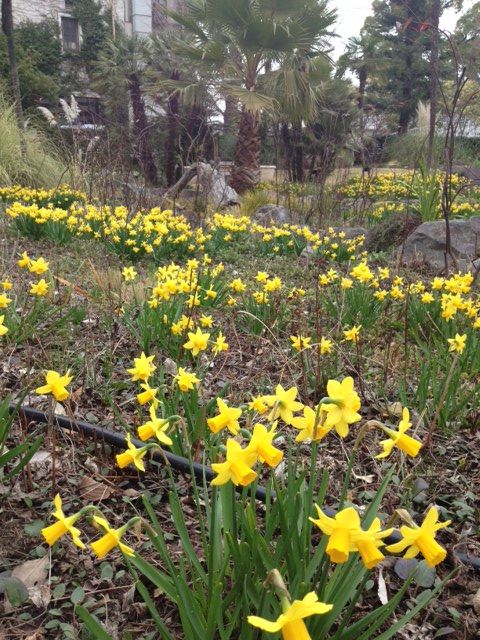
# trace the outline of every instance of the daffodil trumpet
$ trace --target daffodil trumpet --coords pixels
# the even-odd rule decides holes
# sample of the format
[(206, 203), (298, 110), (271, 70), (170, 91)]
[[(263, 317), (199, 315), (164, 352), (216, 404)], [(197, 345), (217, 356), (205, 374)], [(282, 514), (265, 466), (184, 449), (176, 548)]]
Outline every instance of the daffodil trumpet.
[(106, 556), (113, 548), (118, 547), (122, 553), (128, 556), (136, 555), (133, 549), (122, 542), (121, 539), (126, 532), (133, 526), (143, 520), (138, 515), (132, 518), (120, 528), (116, 529), (111, 528), (107, 520), (103, 517), (93, 516), (94, 523), (103, 529), (105, 533), (101, 538), (95, 541), (90, 545), (96, 556), (100, 559)]

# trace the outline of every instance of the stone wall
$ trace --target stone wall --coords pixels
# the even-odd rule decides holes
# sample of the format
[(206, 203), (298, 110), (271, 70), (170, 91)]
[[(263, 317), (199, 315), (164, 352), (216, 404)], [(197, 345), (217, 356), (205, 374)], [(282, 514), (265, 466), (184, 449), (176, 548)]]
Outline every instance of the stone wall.
[[(65, 0), (12, 0), (12, 8), (14, 21), (15, 25), (27, 20), (38, 22), (46, 18), (52, 18), (57, 19), (59, 14), (69, 14), (68, 10), (65, 6)], [(124, 24), (126, 12), (125, 6), (130, 0), (114, 0), (118, 23)], [(100, 0), (102, 5), (108, 8), (111, 8), (111, 0)]]
[(37, 22), (42, 20), (45, 18), (57, 18), (59, 13), (65, 13), (65, 4), (64, 0), (12, 0), (12, 10), (15, 24), (28, 20)]

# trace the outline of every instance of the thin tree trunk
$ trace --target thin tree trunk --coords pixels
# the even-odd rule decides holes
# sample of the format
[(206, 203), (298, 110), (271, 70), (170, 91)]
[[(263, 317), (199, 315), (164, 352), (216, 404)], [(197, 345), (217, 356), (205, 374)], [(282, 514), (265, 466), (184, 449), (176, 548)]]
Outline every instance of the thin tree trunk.
[(432, 7), (430, 41), (431, 48), (430, 59), (430, 112), (429, 131), (428, 146), (427, 165), (430, 170), (433, 163), (433, 159), (436, 124), (436, 117), (438, 106), (438, 76), (439, 54), (439, 26), (441, 10), (441, 0), (432, 0)]
[(403, 135), (407, 133), (412, 113), (410, 104), (412, 97), (411, 74), (413, 63), (412, 48), (414, 40), (411, 27), (409, 26), (409, 21), (415, 19), (415, 15), (412, 9), (410, 0), (404, 0), (406, 11), (407, 25), (405, 29), (404, 43), (406, 48), (406, 53), (405, 62), (407, 70), (403, 79), (402, 95), (403, 101), (400, 110), (398, 130), (399, 135)]
[(250, 111), (243, 107), (241, 116), (237, 141), (234, 153), (234, 162), (232, 170), (231, 185), (239, 194), (247, 190), (255, 188), (259, 181), (260, 175), (260, 165), (259, 161), (260, 147), (260, 143), (258, 133), (258, 117), (254, 112)]
[(139, 163), (148, 184), (155, 184), (157, 179), (157, 172), (155, 162), (148, 141), (147, 135), (148, 125), (139, 77), (136, 73), (132, 73), (129, 78), (130, 83), (129, 90), (133, 114), (134, 128), (137, 136), (138, 156)]
[(358, 70), (359, 84), (358, 108), (363, 111), (365, 100), (366, 88), (368, 75), (367, 77), (367, 70), (365, 64)]
[(302, 124), (301, 123), (294, 123), (292, 127), (294, 144), (293, 171), (293, 177), (294, 181), (302, 183), (304, 182), (304, 150), (302, 132)]
[(293, 181), (292, 169), (293, 151), (291, 138), (290, 131), (288, 123), (283, 123), (281, 127), (281, 138), (283, 143), (284, 149), (284, 168), (286, 169), (289, 181)]
[[(166, 158), (165, 169), (167, 186), (169, 187), (174, 184), (176, 177), (177, 151), (178, 126), (180, 105), (180, 99), (177, 92), (171, 92), (168, 98), (167, 132), (166, 147)], [(173, 72), (170, 76), (172, 80), (178, 80), (180, 76), (178, 72)]]
[(12, 0), (1, 0), (2, 28), (6, 38), (10, 72), (10, 81), (15, 108), (19, 131), (19, 138), (21, 155), (24, 161), (26, 157), (26, 143), (24, 134), (25, 124), (21, 99), (21, 95), (15, 49), (14, 32), (12, 4)]

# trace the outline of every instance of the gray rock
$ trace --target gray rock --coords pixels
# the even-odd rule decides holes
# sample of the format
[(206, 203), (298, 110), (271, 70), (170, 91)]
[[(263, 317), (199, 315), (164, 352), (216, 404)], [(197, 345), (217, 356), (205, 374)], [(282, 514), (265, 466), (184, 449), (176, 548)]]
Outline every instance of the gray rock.
[[(400, 251), (401, 260), (405, 264), (426, 266), (436, 271), (441, 271), (445, 266), (446, 228), (445, 221), (424, 222), (406, 239), (404, 247)], [(449, 257), (449, 268), (458, 268), (463, 271), (470, 271), (475, 269), (475, 261), (480, 255), (480, 217), (473, 217), (469, 219), (455, 220), (450, 221), (451, 242), (452, 252), (456, 261), (456, 266)]]
[(240, 204), (240, 197), (234, 189), (227, 185), (225, 177), (222, 173), (207, 163), (199, 162), (197, 170), (197, 177), (200, 184), (203, 188), (203, 192), (205, 197), (210, 200), (214, 207), (228, 206)]
[[(343, 232), (345, 235), (344, 240), (350, 240), (362, 235), (366, 236), (368, 232), (366, 228), (360, 227), (333, 227), (336, 234)], [(329, 235), (327, 230), (322, 230), (320, 233), (324, 235)]]
[(368, 231), (366, 238), (365, 248), (371, 252), (385, 251), (393, 247), (402, 245), (410, 234), (421, 224), (421, 219), (418, 217), (409, 213), (395, 213), (378, 223)]
[(256, 222), (263, 225), (271, 225), (269, 224), (280, 225), (292, 222), (291, 212), (284, 206), (273, 204), (270, 204), (259, 207), (252, 216), (252, 219)]

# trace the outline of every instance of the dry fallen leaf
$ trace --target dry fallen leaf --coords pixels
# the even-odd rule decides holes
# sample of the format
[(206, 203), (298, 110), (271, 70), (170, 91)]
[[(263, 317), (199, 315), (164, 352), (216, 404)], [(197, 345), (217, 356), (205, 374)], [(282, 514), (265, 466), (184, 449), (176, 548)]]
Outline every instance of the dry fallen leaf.
[(388, 603), (389, 599), (388, 598), (388, 594), (385, 580), (383, 576), (383, 569), (381, 568), (379, 572), (378, 579), (378, 591), (377, 591), (380, 602), (384, 605)]
[(373, 474), (365, 475), (358, 475), (354, 472), (352, 472), (355, 479), (360, 480), (368, 484), (372, 483), (375, 479), (375, 477)]
[(49, 559), (47, 555), (41, 558), (27, 561), (13, 569), (12, 576), (17, 578), (28, 588), (45, 584), (48, 573)]
[(81, 498), (87, 502), (95, 502), (107, 499), (114, 493), (114, 489), (109, 486), (102, 483), (98, 482), (87, 476), (84, 476), (79, 484), (78, 489)]
[(30, 600), (35, 606), (39, 608), (47, 609), (48, 606), (51, 600), (51, 593), (50, 588), (48, 584), (42, 584), (44, 585), (31, 587), (28, 589)]

